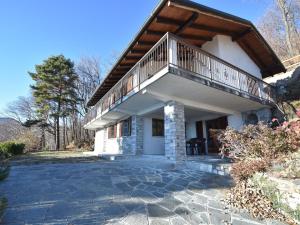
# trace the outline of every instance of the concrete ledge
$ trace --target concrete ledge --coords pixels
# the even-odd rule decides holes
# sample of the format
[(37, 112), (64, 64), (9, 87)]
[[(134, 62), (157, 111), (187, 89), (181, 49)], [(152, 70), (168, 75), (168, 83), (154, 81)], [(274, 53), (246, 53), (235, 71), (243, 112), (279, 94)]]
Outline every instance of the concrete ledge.
[(199, 170), (199, 171), (211, 173), (223, 176), (229, 175), (230, 167), (231, 167), (231, 163), (230, 161), (226, 159), (222, 159), (218, 157), (202, 156), (196, 157), (198, 156), (193, 156), (195, 157), (189, 157), (187, 161), (186, 162), (186, 166), (190, 169), (192, 169)]

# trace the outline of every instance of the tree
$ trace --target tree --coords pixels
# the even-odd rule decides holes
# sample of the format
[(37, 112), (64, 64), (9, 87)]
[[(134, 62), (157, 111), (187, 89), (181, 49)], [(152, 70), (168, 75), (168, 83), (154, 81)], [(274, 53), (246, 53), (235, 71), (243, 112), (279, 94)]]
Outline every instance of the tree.
[(81, 100), (78, 105), (78, 113), (74, 113), (70, 118), (71, 132), (72, 138), (77, 146), (82, 146), (82, 144), (87, 143), (92, 144), (92, 139), (91, 139), (93, 132), (83, 129), (83, 118), (88, 111), (88, 106), (87, 108), (86, 103), (101, 81), (101, 70), (100, 59), (93, 57), (84, 57), (80, 59), (75, 68), (78, 75), (77, 89), (77, 94)]
[(94, 57), (82, 57), (76, 66), (76, 73), (78, 74), (77, 91), (78, 96), (83, 100), (80, 103), (80, 108), (79, 112), (81, 113), (82, 117), (87, 111), (86, 103), (93, 92), (100, 83), (101, 81), (101, 74), (100, 63), (99, 59), (98, 59)]
[(274, 0), (273, 2), (274, 4), (270, 6), (262, 17), (257, 24), (260, 31), (263, 34), (265, 38), (270, 44), (277, 54), (282, 60), (292, 57), (300, 53), (300, 40), (299, 36), (300, 14), (299, 15), (300, 7), (300, 0)]
[(76, 105), (80, 100), (77, 96), (76, 88), (76, 84), (78, 77), (74, 70), (74, 64), (70, 59), (66, 59), (63, 55), (59, 55), (50, 57), (41, 64), (35, 66), (35, 72), (29, 72), (29, 74), (35, 82), (31, 87), (33, 91), (33, 95), (35, 98), (36, 105), (38, 106), (38, 113), (42, 115), (47, 114), (54, 119), (55, 125), (55, 146), (56, 150), (60, 150), (60, 119), (65, 117), (76, 111)]
[(294, 0), (275, 0), (277, 1), (277, 5), (280, 10), (285, 31), (285, 36), (289, 54), (290, 57), (299, 54), (299, 45), (298, 47), (299, 41), (299, 35), (297, 30), (296, 25), (297, 24), (295, 16), (296, 14), (295, 10), (299, 11), (299, 8)]
[(34, 120), (36, 119), (36, 115), (35, 110), (34, 100), (32, 96), (28, 97), (20, 96), (14, 101), (8, 104), (4, 112), (5, 112), (4, 115), (10, 118), (12, 118), (16, 120), (21, 123), (24, 123), (28, 120)]

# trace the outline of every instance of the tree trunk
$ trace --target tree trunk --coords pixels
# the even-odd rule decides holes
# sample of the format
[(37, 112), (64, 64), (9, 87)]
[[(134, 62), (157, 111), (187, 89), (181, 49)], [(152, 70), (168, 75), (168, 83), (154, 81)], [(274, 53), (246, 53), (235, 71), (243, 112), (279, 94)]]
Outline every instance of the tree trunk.
[(57, 116), (55, 120), (56, 120), (56, 133), (55, 131), (56, 139), (56, 148), (54, 148), (58, 151), (60, 148), (60, 131), (59, 116)]
[(297, 46), (295, 46), (295, 41), (293, 37), (294, 37), (298, 36), (296, 27), (295, 26), (294, 16), (293, 16), (291, 11), (290, 10), (286, 0), (277, 0), (277, 4), (281, 12), (281, 13), (285, 28), (285, 37), (288, 49), (289, 56), (292, 57), (297, 54), (299, 54), (299, 51)]
[(43, 124), (42, 124), (40, 128), (41, 130), (40, 145), (40, 150), (44, 150), (45, 146), (45, 128)]
[(61, 118), (63, 119), (63, 149), (66, 149), (66, 137), (65, 136), (66, 132), (65, 117)]

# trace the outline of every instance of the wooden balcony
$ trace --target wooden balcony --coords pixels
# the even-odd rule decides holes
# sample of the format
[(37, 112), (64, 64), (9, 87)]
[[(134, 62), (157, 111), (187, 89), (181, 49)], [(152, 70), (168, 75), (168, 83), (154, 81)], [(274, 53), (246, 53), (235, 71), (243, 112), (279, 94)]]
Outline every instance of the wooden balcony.
[(85, 118), (85, 124), (94, 120), (100, 117), (119, 104), (123, 102), (132, 95), (140, 91), (142, 86), (152, 77), (164, 69), (171, 73), (175, 71), (188, 74), (193, 77), (198, 79), (200, 78), (204, 81), (211, 84), (212, 88), (216, 88), (241, 94), (239, 96), (250, 98), (253, 100), (259, 101), (265, 104), (271, 104), (275, 103), (275, 92), (273, 87), (262, 80), (219, 58), (210, 54), (195, 46), (191, 45), (182, 39), (170, 33), (166, 33), (131, 69), (123, 77), (119, 82), (110, 89), (94, 107), (90, 109)]

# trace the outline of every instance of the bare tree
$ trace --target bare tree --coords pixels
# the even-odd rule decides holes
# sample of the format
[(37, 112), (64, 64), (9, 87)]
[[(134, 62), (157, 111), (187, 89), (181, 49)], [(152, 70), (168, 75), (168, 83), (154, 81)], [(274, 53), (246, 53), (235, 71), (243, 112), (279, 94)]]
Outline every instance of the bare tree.
[(274, 0), (274, 4), (269, 7), (258, 23), (258, 27), (261, 32), (270, 44), (281, 59), (286, 59), (291, 57), (300, 53), (299, 25), (300, 19), (300, 0)]
[(79, 112), (81, 113), (82, 117), (87, 111), (86, 103), (90, 97), (93, 92), (100, 83), (101, 79), (101, 75), (100, 60), (94, 57), (82, 57), (76, 66), (76, 72), (79, 76), (78, 87), (77, 92), (78, 90), (78, 95), (82, 100), (79, 107), (80, 107)]
[(54, 136), (54, 122), (49, 119), (50, 118), (47, 114), (45, 115), (40, 114), (35, 104), (34, 98), (31, 96), (26, 97), (22, 96), (14, 101), (8, 104), (3, 114), (3, 116), (13, 119), (19, 122), (23, 129), (18, 134), (11, 137), (11, 139), (17, 138), (23, 136), (30, 136), (34, 137), (39, 140), (39, 146), (35, 146), (41, 149), (45, 148), (45, 146), (49, 146), (52, 140), (46, 138), (46, 136)]
[(83, 129), (83, 118), (88, 111), (88, 107), (86, 105), (87, 101), (100, 83), (102, 78), (101, 75), (101, 68), (100, 59), (93, 57), (82, 57), (76, 65), (76, 72), (79, 78), (77, 86), (77, 93), (79, 97), (82, 101), (79, 102), (78, 108), (77, 112), (73, 114), (69, 120), (69, 126), (71, 130), (71, 139), (75, 141), (76, 145), (80, 145), (81, 143), (86, 142), (90, 143), (92, 141), (92, 137), (91, 132)]
[(12, 118), (22, 123), (26, 122), (28, 120), (32, 120), (36, 119), (36, 111), (33, 98), (32, 96), (28, 97), (20, 96), (18, 99), (8, 104), (4, 112), (4, 115), (10, 118)]
[(290, 57), (291, 57), (300, 53), (299, 46), (298, 47), (299, 41), (299, 36), (297, 28), (297, 24), (295, 16), (299, 10), (298, 6), (294, 0), (275, 0), (277, 1), (277, 5), (280, 10), (282, 18), (283, 24), (284, 24), (286, 41)]

